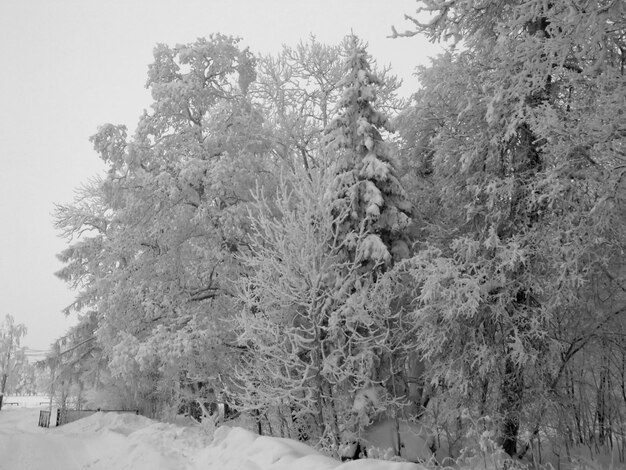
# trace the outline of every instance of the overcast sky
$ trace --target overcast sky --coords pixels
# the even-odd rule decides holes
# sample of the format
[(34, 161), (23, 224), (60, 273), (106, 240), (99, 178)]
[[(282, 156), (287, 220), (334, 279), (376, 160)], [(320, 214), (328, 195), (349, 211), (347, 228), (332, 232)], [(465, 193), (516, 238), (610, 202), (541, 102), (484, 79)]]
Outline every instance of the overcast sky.
[(55, 255), (66, 246), (52, 227), (53, 204), (70, 202), (75, 188), (104, 169), (88, 140), (102, 123), (126, 124), (132, 131), (141, 112), (150, 105), (149, 93), (144, 87), (147, 69), (155, 43), (188, 43), (217, 32), (241, 37), (254, 53), (278, 53), (282, 44), (293, 45), (313, 33), (320, 42), (336, 44), (351, 31), (369, 43), (369, 52), (381, 64), (389, 64), (395, 73), (405, 81), (403, 92), (408, 96), (418, 85), (412, 73), (416, 65), (425, 62), (436, 49), (421, 38), (388, 39), (393, 24), (400, 31), (410, 28), (402, 15), (415, 12), (415, 0), (42, 0), (0, 0), (0, 197), (0, 317), (10, 313), (29, 330), (22, 344), (34, 349), (45, 349), (77, 321), (75, 317), (66, 318), (60, 311), (71, 302), (74, 294), (53, 274), (62, 267)]

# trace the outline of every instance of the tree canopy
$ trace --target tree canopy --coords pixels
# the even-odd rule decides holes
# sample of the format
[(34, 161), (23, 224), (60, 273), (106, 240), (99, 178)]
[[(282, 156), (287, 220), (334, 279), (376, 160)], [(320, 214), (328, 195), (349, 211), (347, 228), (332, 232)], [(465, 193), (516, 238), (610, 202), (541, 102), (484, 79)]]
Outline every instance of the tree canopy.
[[(109, 172), (81, 187), (74, 202), (56, 207), (55, 224), (70, 244), (59, 256), (66, 266), (57, 274), (78, 290), (76, 300), (68, 309), (81, 313), (81, 327), (75, 331), (76, 356), (63, 369), (77, 383), (115, 391), (117, 398), (162, 418), (175, 413), (186, 399), (220, 399), (248, 414), (260, 431), (314, 442), (336, 455), (378, 423), (394, 420), (393, 455), (408, 459), (406, 426), (419, 424), (430, 428), (437, 458), (474, 459), (488, 448), (533, 465), (564, 462), (586, 445), (599, 454), (625, 455), (626, 275), (624, 252), (626, 233), (626, 7), (618, 0), (497, 1), (423, 0), (403, 36), (421, 35), (447, 43), (447, 51), (417, 70), (421, 86), (407, 102), (396, 97), (399, 82), (388, 69), (379, 69), (360, 39), (349, 35), (341, 45), (329, 46), (310, 39), (273, 56), (255, 57), (232, 37), (214, 35), (187, 45), (156, 46), (147, 84), (155, 101), (129, 137), (126, 126), (105, 124), (91, 140)], [(547, 444), (558, 457), (543, 458), (538, 450)]]

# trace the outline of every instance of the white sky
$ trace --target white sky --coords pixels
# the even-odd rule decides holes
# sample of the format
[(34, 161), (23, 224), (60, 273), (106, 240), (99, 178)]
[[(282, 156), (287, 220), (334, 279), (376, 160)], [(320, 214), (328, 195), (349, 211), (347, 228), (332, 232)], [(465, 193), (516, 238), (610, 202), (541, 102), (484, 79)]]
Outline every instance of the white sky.
[(152, 50), (156, 43), (188, 43), (217, 32), (241, 37), (254, 53), (278, 53), (282, 44), (293, 45), (313, 33), (321, 43), (336, 44), (351, 31), (369, 43), (369, 52), (381, 64), (390, 64), (394, 72), (406, 82), (403, 90), (406, 96), (417, 88), (417, 80), (411, 76), (415, 66), (426, 61), (437, 49), (420, 38), (388, 39), (393, 24), (400, 32), (411, 27), (402, 15), (415, 12), (415, 0), (0, 0), (0, 318), (9, 313), (28, 327), (28, 334), (21, 343), (35, 349), (45, 349), (75, 323), (75, 318), (66, 318), (60, 311), (71, 302), (74, 294), (52, 274), (62, 267), (55, 255), (66, 246), (51, 224), (54, 204), (72, 201), (74, 189), (104, 169), (88, 139), (102, 123), (126, 124), (132, 132), (142, 111), (150, 105), (149, 92), (144, 88), (148, 64), (152, 62)]

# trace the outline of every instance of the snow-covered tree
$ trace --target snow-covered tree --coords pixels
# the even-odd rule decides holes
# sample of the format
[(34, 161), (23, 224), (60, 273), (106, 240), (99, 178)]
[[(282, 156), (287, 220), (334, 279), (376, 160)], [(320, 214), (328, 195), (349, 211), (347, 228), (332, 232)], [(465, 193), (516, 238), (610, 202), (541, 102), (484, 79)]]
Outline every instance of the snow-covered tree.
[(250, 249), (240, 256), (247, 273), (240, 278), (238, 296), (243, 307), (238, 322), (241, 346), (246, 348), (241, 371), (240, 400), (260, 415), (273, 416), (274, 424), (295, 421), (290, 429), (293, 437), (300, 426), (307, 429), (307, 438), (321, 440), (335, 450), (342, 440), (353, 438), (375, 417), (383, 413), (393, 414), (392, 406), (405, 404), (400, 390), (401, 374), (399, 364), (407, 359), (405, 335), (410, 329), (401, 310), (392, 302), (393, 288), (377, 281), (379, 273), (392, 264), (392, 252), (399, 260), (409, 254), (404, 235), (409, 222), (410, 205), (398, 180), (390, 149), (381, 138), (388, 120), (373, 107), (377, 88), (384, 86), (370, 71), (367, 53), (354, 37), (347, 41), (344, 77), (339, 83), (336, 117), (328, 123), (323, 147), (317, 153), (334, 162), (329, 170), (304, 164), (293, 176), (284, 178), (276, 198), (258, 197), (251, 213)]
[(182, 381), (214, 378), (220, 370), (228, 370), (221, 361), (228, 348), (219, 346), (230, 339), (220, 322), (229, 312), (226, 278), (237, 269), (234, 255), (245, 233), (246, 219), (244, 204), (249, 198), (249, 189), (262, 174), (272, 178), (271, 165), (263, 158), (266, 144), (259, 138), (261, 122), (245, 96), (253, 75), (254, 60), (248, 52), (239, 49), (236, 39), (217, 35), (174, 48), (159, 44), (154, 51), (155, 62), (149, 67), (148, 81), (154, 100), (151, 111), (141, 117), (134, 135), (130, 139), (124, 126), (104, 125), (92, 139), (94, 147), (109, 168), (106, 176), (87, 185), (79, 192), (74, 203), (57, 207), (56, 225), (73, 244), (59, 256), (66, 265), (58, 275), (79, 289), (73, 308), (98, 312), (97, 337), (108, 359), (111, 373), (136, 384), (139, 395), (149, 393), (157, 408), (168, 402), (174, 404), (179, 393), (176, 385)]
[[(324, 168), (329, 163), (324, 160), (323, 143), (323, 131), (336, 116), (338, 110), (335, 105), (339, 101), (342, 91), (341, 80), (344, 74), (342, 45), (325, 45), (312, 37), (307, 41), (302, 41), (294, 47), (284, 46), (279, 54), (261, 57), (257, 60), (258, 78), (251, 86), (250, 95), (252, 102), (262, 110), (271, 135), (273, 152), (293, 169), (294, 164), (305, 168)], [(381, 80), (377, 91), (379, 107), (388, 112), (396, 112), (404, 106), (404, 101), (395, 96), (401, 82), (386, 68), (379, 70), (372, 64), (375, 73)]]
[(7, 379), (5, 391), (6, 394), (15, 395), (27, 395), (37, 393), (37, 376), (35, 366), (29, 360), (24, 346), (15, 351), (13, 371), (9, 375)]
[[(241, 259), (247, 273), (239, 279), (237, 293), (241, 306), (237, 322), (240, 346), (244, 349), (239, 367), (238, 400), (248, 408), (267, 418), (275, 433), (320, 441), (336, 452), (340, 443), (352, 437), (375, 416), (390, 407), (399, 398), (392, 393), (394, 384), (393, 357), (399, 353), (399, 336), (407, 331), (406, 325), (401, 325), (400, 314), (387, 303), (393, 290), (377, 286), (372, 271), (362, 272), (363, 257), (352, 259), (346, 255), (346, 238), (340, 236), (340, 223), (346, 214), (336, 212), (329, 203), (329, 181), (319, 172), (302, 172), (299, 177), (283, 180), (276, 198), (271, 200), (259, 195), (251, 208), (250, 250), (242, 252)], [(363, 243), (369, 235), (365, 230), (351, 234), (350, 239)]]
[(238, 281), (238, 294), (242, 307), (237, 323), (240, 334), (239, 342), (246, 350), (240, 373), (242, 393), (240, 399), (248, 407), (275, 413), (290, 424), (286, 432), (295, 438), (299, 427), (320, 438), (327, 422), (337, 422), (329, 414), (333, 409), (333, 399), (328, 382), (322, 374), (325, 356), (328, 351), (328, 318), (334, 300), (326, 287), (343, 261), (337, 252), (339, 243), (332, 230), (331, 217), (323, 198), (324, 181), (318, 177), (312, 182), (306, 177), (300, 177), (298, 181), (284, 180), (274, 202), (258, 195), (251, 211), (250, 250), (241, 255), (242, 264), (250, 271)]
[[(332, 205), (336, 214), (343, 214), (340, 224), (347, 246), (353, 257), (360, 257), (374, 264), (390, 264), (394, 258), (399, 259), (409, 254), (404, 234), (410, 223), (411, 205), (397, 175), (397, 165), (383, 136), (392, 130), (389, 119), (374, 106), (377, 96), (377, 91), (383, 84), (371, 71), (369, 57), (365, 48), (355, 36), (348, 36), (344, 45), (347, 56), (344, 67), (344, 75), (340, 83), (342, 94), (338, 103), (338, 116), (330, 122), (326, 130), (326, 151), (333, 162), (334, 181), (331, 190)], [(359, 244), (350, 239), (350, 234), (358, 233), (364, 229), (368, 234), (364, 242)]]
[[(433, 38), (462, 40), (462, 48), (441, 57), (420, 72), (423, 89), (417, 96), (408, 125), (407, 140), (421, 144), (413, 155), (426, 178), (437, 190), (437, 204), (446, 210), (431, 216), (432, 236), (415, 257), (400, 267), (413, 278), (415, 289), (414, 317), (419, 329), (415, 347), (431, 361), (431, 376), (450, 408), (467, 407), (473, 417), (491, 415), (499, 422), (498, 440), (508, 455), (524, 455), (529, 442), (519, 442), (523, 433), (537, 440), (541, 430), (559, 423), (560, 427), (576, 429), (576, 418), (569, 422), (566, 404), (576, 395), (564, 384), (578, 359), (595, 350), (624, 354), (623, 346), (610, 340), (613, 331), (623, 331), (625, 298), (623, 245), (626, 232), (623, 224), (625, 119), (624, 42), (626, 27), (623, 2), (524, 1), (477, 2), (427, 0), (419, 3), (432, 18), (422, 23), (423, 15), (413, 18), (417, 30)], [(622, 410), (626, 403), (612, 402)]]
[(0, 409), (2, 406), (2, 398), (5, 392), (8, 377), (15, 372), (16, 368), (24, 360), (23, 351), (20, 355), (20, 346), (21, 338), (28, 332), (24, 324), (16, 324), (12, 315), (7, 314), (0, 326), (0, 369), (2, 374), (0, 377)]

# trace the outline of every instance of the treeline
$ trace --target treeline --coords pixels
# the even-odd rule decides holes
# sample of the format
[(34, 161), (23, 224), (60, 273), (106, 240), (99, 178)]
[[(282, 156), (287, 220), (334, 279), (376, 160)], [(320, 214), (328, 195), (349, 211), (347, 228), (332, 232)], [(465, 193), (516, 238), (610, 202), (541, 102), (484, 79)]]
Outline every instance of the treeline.
[(430, 425), (438, 447), (455, 458), (475, 439), (491, 442), (509, 455), (539, 463), (541, 446), (549, 445), (551, 458), (567, 460), (580, 445), (598, 453), (614, 452), (623, 463), (626, 450), (626, 272), (624, 268), (626, 231), (626, 8), (619, 0), (470, 2), (429, 0), (421, 3), (429, 15), (419, 12), (405, 36), (422, 33), (448, 42), (449, 50), (418, 71), (421, 87), (408, 102), (397, 97), (399, 82), (388, 70), (377, 67), (360, 40), (350, 35), (341, 45), (329, 46), (310, 40), (275, 56), (257, 57), (238, 46), (238, 40), (220, 34), (175, 47), (157, 45), (147, 81), (154, 101), (130, 137), (125, 126), (106, 124), (90, 139), (109, 171), (80, 188), (74, 202), (56, 207), (55, 222), (70, 244), (59, 257), (66, 266), (57, 274), (78, 291), (68, 311), (79, 311), (81, 320), (57, 356), (55, 376), (73, 388), (161, 417), (176, 411), (182, 401), (209, 393), (252, 415), (264, 432), (309, 440), (334, 452), (380, 416)]
[(0, 410), (2, 406), (2, 396), (17, 395), (33, 395), (41, 391), (45, 386), (47, 378), (43, 368), (39, 368), (29, 361), (27, 353), (28, 348), (21, 345), (21, 339), (28, 332), (24, 324), (16, 323), (12, 314), (6, 314), (0, 325)]

